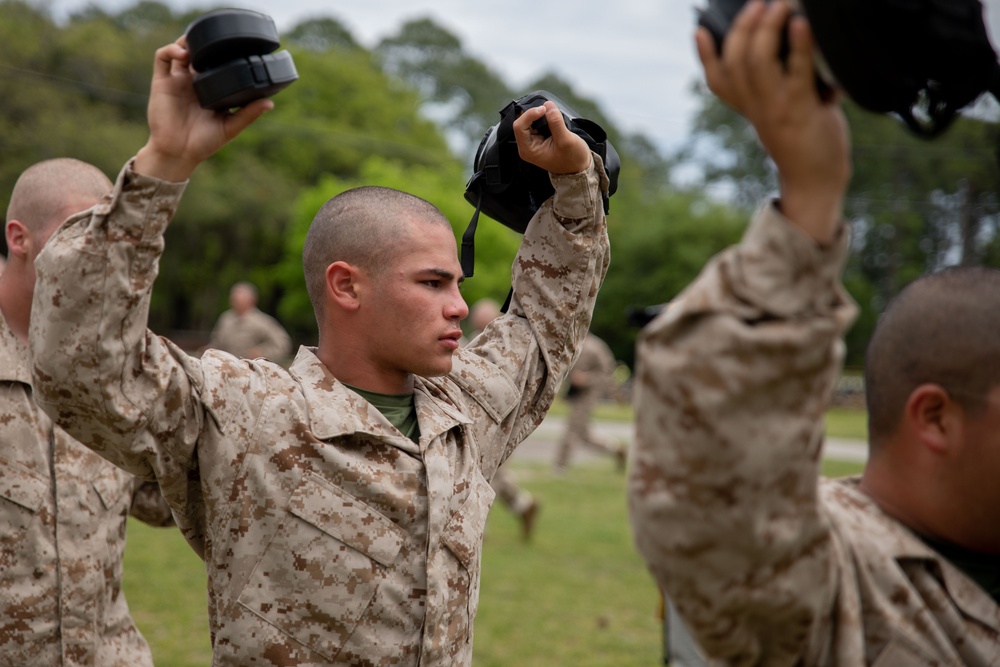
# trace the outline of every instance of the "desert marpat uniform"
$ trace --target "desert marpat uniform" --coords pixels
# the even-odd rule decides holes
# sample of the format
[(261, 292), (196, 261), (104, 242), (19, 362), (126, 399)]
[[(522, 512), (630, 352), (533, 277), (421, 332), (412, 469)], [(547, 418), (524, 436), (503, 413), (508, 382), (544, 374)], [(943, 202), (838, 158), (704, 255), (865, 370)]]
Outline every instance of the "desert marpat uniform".
[[(592, 412), (599, 402), (613, 387), (613, 375), (616, 364), (614, 354), (605, 342), (594, 334), (588, 334), (581, 348), (580, 354), (570, 374), (571, 385), (570, 392), (567, 396), (571, 411), (557, 450), (554, 466), (557, 471), (565, 470), (569, 464), (574, 448), (578, 446), (587, 446), (613, 455), (618, 453), (618, 449), (595, 436), (592, 430)], [(581, 385), (572, 385), (572, 375), (578, 372), (586, 375), (587, 381)]]
[(134, 625), (120, 584), (128, 513), (157, 525), (170, 525), (170, 513), (154, 484), (143, 484), (76, 442), (33, 403), (27, 346), (13, 334), (0, 314), (0, 568), (0, 665), (7, 667), (140, 667), (153, 665), (149, 647)]
[(277, 320), (254, 307), (241, 315), (231, 309), (222, 313), (211, 335), (210, 347), (228, 352), (238, 357), (262, 357), (278, 363), (285, 361), (291, 351), (291, 340), (288, 334)]
[(415, 402), (421, 434), (417, 444), (400, 434), (376, 409), (332, 377), (311, 349), (302, 348), (288, 371), (269, 362), (242, 361), (217, 351), (195, 360), (146, 330), (146, 310), (166, 227), (184, 187), (122, 171), (109, 204), (61, 229), (39, 259), (32, 334), (39, 402), (72, 433), (121, 466), (140, 474), (156, 474), (190, 543), (206, 559), (214, 665), (469, 665), (471, 658), (484, 524), (494, 494), (486, 480), (543, 418), (583, 338), (610, 257), (600, 193), (608, 184), (600, 164), (581, 174), (552, 177), (557, 195), (544, 205), (526, 233), (512, 272), (515, 296), (509, 312), (491, 331), (457, 354), (449, 376), (415, 380)]
[(874, 504), (859, 488), (857, 478), (819, 481), (824, 412), (843, 360), (842, 336), (857, 312), (837, 280), (846, 254), (846, 232), (834, 247), (822, 249), (769, 206), (761, 210), (742, 242), (713, 260), (696, 282), (641, 335), (638, 353), (637, 441), (628, 491), (636, 542), (660, 585), (672, 598), (705, 649), (721, 660), (712, 664), (910, 667), (918, 665), (975, 666), (1000, 665), (1000, 609), (987, 593)]

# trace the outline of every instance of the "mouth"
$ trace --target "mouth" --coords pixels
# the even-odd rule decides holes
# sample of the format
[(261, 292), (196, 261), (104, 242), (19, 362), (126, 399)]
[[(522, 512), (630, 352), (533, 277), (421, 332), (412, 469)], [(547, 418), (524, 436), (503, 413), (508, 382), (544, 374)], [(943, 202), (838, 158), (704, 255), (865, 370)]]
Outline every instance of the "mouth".
[(460, 329), (456, 331), (447, 333), (439, 339), (447, 348), (454, 350), (458, 349), (462, 333)]

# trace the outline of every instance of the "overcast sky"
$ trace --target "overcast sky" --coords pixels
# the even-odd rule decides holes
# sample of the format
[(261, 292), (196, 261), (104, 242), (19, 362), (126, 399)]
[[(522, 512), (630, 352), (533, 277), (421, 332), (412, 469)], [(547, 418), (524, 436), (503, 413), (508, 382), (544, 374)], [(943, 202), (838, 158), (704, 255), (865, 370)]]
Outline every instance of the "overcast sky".
[[(396, 32), (406, 20), (428, 16), (460, 38), (466, 50), (499, 72), (509, 85), (518, 91), (544, 72), (555, 71), (583, 95), (596, 100), (617, 125), (629, 131), (643, 132), (664, 149), (676, 148), (686, 134), (694, 105), (688, 90), (701, 71), (693, 45), (694, 6), (699, 0), (582, 0), (571, 3), (540, 0), (504, 0), (496, 3), (464, 0), (354, 0), (342, 3), (319, 0), (223, 0), (209, 3), (202, 0), (164, 0), (167, 5), (180, 9), (222, 6), (242, 7), (269, 14), (282, 32), (305, 18), (328, 15), (341, 21), (364, 46), (371, 48), (382, 38)], [(57, 17), (92, 3), (112, 11), (134, 4), (133, 0), (48, 0)]]
[[(310, 17), (331, 16), (341, 21), (361, 43), (370, 48), (412, 18), (429, 17), (458, 36), (466, 50), (499, 72), (514, 90), (522, 89), (541, 74), (552, 70), (571, 83), (578, 93), (596, 100), (617, 125), (629, 131), (644, 133), (665, 150), (678, 147), (687, 133), (695, 104), (688, 89), (702, 75), (693, 44), (694, 9), (708, 0), (576, 0), (572, 3), (547, 0), (505, 0), (493, 3), (480, 0), (354, 0), (339, 3), (326, 0), (165, 0), (166, 4), (179, 9), (222, 6), (243, 7), (271, 15), (281, 32)], [(51, 6), (57, 16), (94, 3), (112, 11), (134, 4), (134, 0), (34, 0)], [(995, 45), (1000, 42), (1000, 0), (983, 0)]]

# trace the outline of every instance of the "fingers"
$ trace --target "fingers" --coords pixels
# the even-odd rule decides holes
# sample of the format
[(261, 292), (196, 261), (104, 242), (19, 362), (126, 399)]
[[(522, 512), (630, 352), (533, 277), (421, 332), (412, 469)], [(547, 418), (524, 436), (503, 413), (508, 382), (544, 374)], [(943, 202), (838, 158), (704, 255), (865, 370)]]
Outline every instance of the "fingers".
[(565, 120), (562, 113), (554, 103), (550, 101), (545, 101), (544, 106), (546, 119), (550, 132), (557, 143), (563, 140), (565, 136), (569, 131), (565, 124)]
[(811, 30), (806, 20), (800, 16), (793, 16), (789, 24), (790, 50), (787, 67), (794, 86), (798, 88), (805, 86), (811, 90), (815, 85), (814, 60), (814, 44)]
[(766, 10), (762, 12), (759, 18), (749, 45), (750, 55), (764, 62), (777, 62), (784, 30), (790, 11), (789, 6), (783, 1), (772, 1), (766, 5)]
[[(546, 114), (546, 109), (544, 105), (537, 107), (532, 107), (524, 110), (521, 114), (514, 122), (512, 126), (516, 137), (521, 136), (527, 139), (532, 134), (533, 130), (531, 126), (534, 122)], [(546, 102), (546, 104), (551, 104), (551, 102)]]
[(179, 41), (162, 47), (155, 52), (154, 61), (154, 78), (159, 78), (168, 77), (173, 70), (174, 63), (178, 61), (187, 61), (188, 53), (185, 45), (180, 44)]
[(719, 81), (722, 77), (720, 57), (719, 57), (714, 38), (710, 32), (704, 27), (699, 27), (695, 35), (696, 49), (706, 75), (706, 80), (709, 86), (714, 92), (713, 83)]

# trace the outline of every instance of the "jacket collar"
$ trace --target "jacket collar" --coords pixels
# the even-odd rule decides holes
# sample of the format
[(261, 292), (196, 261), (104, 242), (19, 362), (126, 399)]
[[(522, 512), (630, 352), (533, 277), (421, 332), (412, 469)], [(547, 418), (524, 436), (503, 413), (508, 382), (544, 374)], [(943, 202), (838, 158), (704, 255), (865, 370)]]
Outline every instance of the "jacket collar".
[(916, 534), (883, 511), (872, 498), (860, 489), (860, 476), (833, 480), (826, 488), (839, 495), (869, 520), (876, 522), (879, 536), (879, 549), (890, 555), (898, 562), (919, 560), (931, 565), (932, 570), (937, 572), (943, 586), (957, 607), (967, 615), (975, 618), (985, 625), (1000, 629), (1000, 607), (983, 589), (949, 561), (930, 547)]
[(396, 430), (376, 408), (335, 378), (316, 355), (315, 348), (302, 346), (288, 371), (301, 388), (304, 395), (311, 432), (319, 439), (326, 440), (358, 433), (364, 433), (385, 439), (393, 445), (412, 453), (423, 450), (430, 441), (458, 425), (470, 423), (471, 419), (442, 392), (436, 391), (433, 385), (417, 376), (415, 384), (415, 402), (421, 434), (419, 447)]
[(31, 386), (30, 357), (27, 345), (11, 331), (4, 317), (0, 313), (0, 381), (17, 381)]

